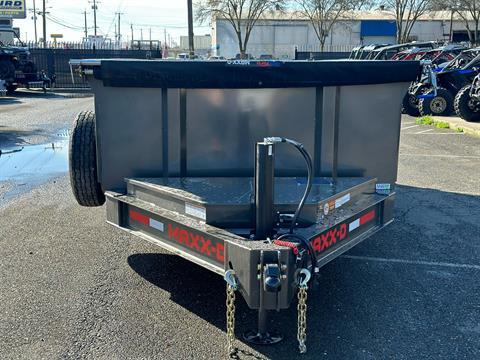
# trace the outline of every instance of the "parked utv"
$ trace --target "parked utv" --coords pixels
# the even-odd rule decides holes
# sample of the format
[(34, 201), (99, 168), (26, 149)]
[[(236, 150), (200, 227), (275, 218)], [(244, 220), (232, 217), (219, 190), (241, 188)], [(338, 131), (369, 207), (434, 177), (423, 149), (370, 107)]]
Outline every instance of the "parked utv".
[(429, 85), (429, 89), (419, 96), (418, 105), (418, 110), (421, 115), (433, 115), (448, 116), (452, 114), (454, 110), (454, 99), (458, 92), (464, 87), (471, 84), (475, 76), (479, 73), (480, 67), (480, 48), (465, 50), (439, 72), (434, 72), (435, 83), (430, 83), (426, 82), (425, 85)]
[(426, 60), (427, 61), (421, 61), (422, 66), (422, 70), (415, 82), (412, 82), (403, 100), (403, 112), (411, 116), (419, 116), (420, 114), (418, 105), (420, 97), (427, 92), (432, 88), (437, 89), (436, 80), (435, 68), (430, 61)]
[(364, 45), (358, 46), (353, 48), (350, 54), (349, 59), (356, 60), (360, 60), (365, 59), (369, 56), (371, 52), (377, 49), (382, 48), (386, 46), (390, 46), (390, 44), (372, 44), (368, 45)]
[(408, 61), (417, 60), (419, 59), (425, 54), (429, 51), (431, 51), (431, 48), (413, 47), (415, 48), (410, 48), (406, 50), (397, 53), (389, 60)]
[(433, 49), (439, 46), (436, 42), (431, 41), (429, 42), (414, 42), (401, 44), (393, 45), (382, 47), (375, 49), (369, 53), (367, 59), (372, 60), (391, 60), (397, 53), (413, 48), (426, 48)]
[(446, 65), (441, 64), (439, 65), (434, 64), (429, 60), (423, 61), (423, 70), (417, 81), (412, 83), (403, 100), (403, 108), (404, 112), (412, 116), (427, 115), (431, 114), (435, 115), (448, 116), (454, 111), (454, 99), (456, 94), (466, 85), (470, 85), (475, 75), (479, 72), (480, 64), (480, 48), (476, 48), (463, 51), (453, 60)]
[(436, 65), (442, 68), (454, 59), (463, 51), (467, 50), (467, 47), (462, 44), (450, 44), (431, 50), (429, 50), (423, 53), (419, 53), (413, 60), (428, 60), (432, 62), (432, 64)]
[(476, 122), (480, 121), (480, 75), (477, 75), (474, 79), (472, 83), (463, 87), (458, 93), (455, 98), (454, 105), (455, 111), (458, 115), (465, 120), (471, 122)]

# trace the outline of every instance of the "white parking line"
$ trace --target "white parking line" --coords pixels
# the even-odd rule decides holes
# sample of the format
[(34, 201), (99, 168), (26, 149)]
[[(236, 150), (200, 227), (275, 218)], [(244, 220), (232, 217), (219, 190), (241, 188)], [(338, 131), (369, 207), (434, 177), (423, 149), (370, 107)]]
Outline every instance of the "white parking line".
[[(465, 133), (461, 132), (449, 132), (447, 133), (427, 133), (423, 135), (465, 135)], [(414, 134), (416, 134), (415, 132)]]
[(430, 129), (425, 130), (418, 132), (414, 133), (416, 134), (421, 134), (429, 132), (435, 130), (432, 128)]
[(415, 124), (415, 122), (413, 121), (409, 121), (411, 122), (402, 122), (403, 125)]
[(476, 159), (480, 159), (480, 156), (470, 155), (461, 155), (441, 154), (414, 154), (404, 153), (400, 153), (400, 156), (410, 156), (427, 157), (431, 157), (450, 158), (463, 158)]
[(461, 268), (472, 269), (476, 270), (480, 270), (480, 265), (466, 264), (449, 263), (443, 262), (434, 262), (415, 260), (393, 259), (374, 257), (359, 256), (349, 255), (342, 255), (341, 257), (349, 259), (358, 260), (378, 262), (396, 263), (403, 264), (413, 265), (436, 266), (440, 267)]
[(414, 125), (412, 126), (408, 126), (400, 129), (403, 130), (404, 130), (417, 127), (421, 125)]

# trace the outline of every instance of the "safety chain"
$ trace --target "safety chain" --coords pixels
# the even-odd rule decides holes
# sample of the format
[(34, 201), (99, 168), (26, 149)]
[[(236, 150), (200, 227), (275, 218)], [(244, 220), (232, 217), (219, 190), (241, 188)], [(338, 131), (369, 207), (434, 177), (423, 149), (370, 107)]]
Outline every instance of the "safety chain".
[(304, 279), (299, 281), (298, 301), (297, 310), (298, 314), (297, 321), (298, 322), (297, 329), (297, 338), (299, 345), (299, 350), (301, 354), (307, 353), (306, 340), (306, 336), (307, 326), (306, 322), (307, 304), (307, 292), (308, 288), (307, 284), (312, 274), (307, 269), (303, 269), (300, 271), (300, 275), (305, 275)]
[(234, 331), (235, 327), (235, 292), (237, 289), (237, 285), (235, 277), (233, 270), (228, 270), (225, 274), (225, 279), (227, 283), (226, 292), (226, 315), (227, 345), (227, 350), (229, 355), (235, 352), (235, 348), (234, 347), (235, 335)]

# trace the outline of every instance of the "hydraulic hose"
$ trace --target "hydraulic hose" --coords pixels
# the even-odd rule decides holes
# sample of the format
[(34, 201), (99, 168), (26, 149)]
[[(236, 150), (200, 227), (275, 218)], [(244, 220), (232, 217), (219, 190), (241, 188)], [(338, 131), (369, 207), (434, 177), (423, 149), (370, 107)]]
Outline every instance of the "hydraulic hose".
[(300, 153), (304, 159), (306, 163), (307, 167), (307, 185), (304, 193), (298, 205), (291, 223), (289, 233), (293, 234), (295, 226), (296, 228), (298, 218), (310, 193), (313, 181), (313, 163), (311, 157), (302, 144), (296, 141), (289, 139), (281, 137), (272, 137), (270, 138), (265, 138), (264, 141), (270, 143), (280, 143), (282, 142), (287, 143), (295, 147)]

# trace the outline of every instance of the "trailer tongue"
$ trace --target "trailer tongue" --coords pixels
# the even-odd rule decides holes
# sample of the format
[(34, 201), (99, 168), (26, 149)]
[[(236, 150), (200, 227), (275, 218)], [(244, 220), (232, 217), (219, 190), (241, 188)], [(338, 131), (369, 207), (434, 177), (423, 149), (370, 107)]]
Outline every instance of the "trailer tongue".
[(79, 203), (86, 206), (106, 205), (108, 222), (225, 277), (227, 284), (227, 339), (229, 351), (233, 350), (235, 315), (235, 292), (240, 293), (250, 308), (258, 310), (258, 327), (243, 336), (245, 340), (257, 344), (271, 344), (281, 341), (282, 335), (267, 328), (267, 315), (270, 310), (287, 309), (297, 294), (299, 317), (297, 336), (300, 352), (306, 352), (306, 304), (308, 287), (321, 267), (393, 221), (394, 187), (397, 169), (401, 103), (404, 92), (420, 70), (418, 62), (369, 62), (341, 61), (313, 62), (242, 62), (102, 61), (72, 61), (82, 74), (88, 76), (94, 92), (96, 113), (81, 113), (72, 133), (70, 157), (72, 188)]

